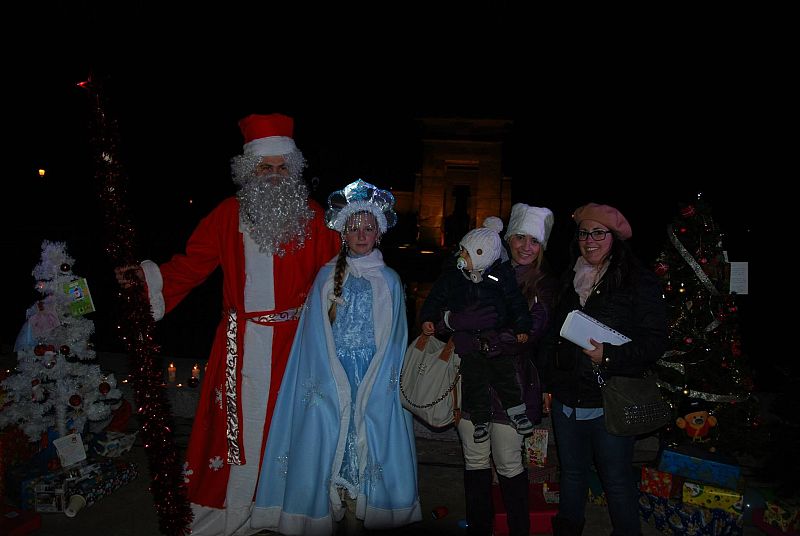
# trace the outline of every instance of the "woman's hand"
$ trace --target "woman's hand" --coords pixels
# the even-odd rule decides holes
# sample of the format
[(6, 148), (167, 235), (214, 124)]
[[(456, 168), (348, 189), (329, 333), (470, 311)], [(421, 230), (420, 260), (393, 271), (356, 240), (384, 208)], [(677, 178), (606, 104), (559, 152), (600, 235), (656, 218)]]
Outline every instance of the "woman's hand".
[(429, 336), (434, 334), (434, 330), (435, 331), (433, 322), (427, 321), (421, 324), (422, 333)]
[(591, 350), (583, 349), (582, 352), (589, 356), (593, 363), (597, 365), (601, 364), (603, 360), (604, 347), (604, 343), (595, 340), (590, 337), (589, 342), (595, 347)]

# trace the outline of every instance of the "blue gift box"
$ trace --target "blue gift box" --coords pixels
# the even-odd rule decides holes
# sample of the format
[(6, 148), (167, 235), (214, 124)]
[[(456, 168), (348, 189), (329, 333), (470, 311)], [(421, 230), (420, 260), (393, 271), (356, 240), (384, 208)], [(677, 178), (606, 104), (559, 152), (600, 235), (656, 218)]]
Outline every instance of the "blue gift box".
[(738, 489), (741, 474), (740, 467), (733, 461), (716, 454), (700, 449), (693, 449), (689, 447), (680, 447), (676, 449), (664, 449), (661, 454), (659, 466), (660, 471), (675, 474), (696, 481), (718, 486), (723, 488)]
[(694, 536), (741, 536), (743, 532), (743, 516), (716, 509), (709, 509), (686, 503), (682, 503), (678, 500), (660, 497), (641, 491), (639, 501), (639, 509), (641, 518), (663, 533), (679, 536), (690, 534)]

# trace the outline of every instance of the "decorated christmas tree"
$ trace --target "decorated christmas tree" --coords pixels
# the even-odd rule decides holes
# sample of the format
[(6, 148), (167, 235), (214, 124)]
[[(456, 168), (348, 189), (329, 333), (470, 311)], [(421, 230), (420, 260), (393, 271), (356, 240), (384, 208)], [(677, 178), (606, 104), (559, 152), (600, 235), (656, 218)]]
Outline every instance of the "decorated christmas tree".
[(730, 267), (724, 245), (724, 235), (713, 218), (710, 205), (700, 196), (694, 201), (680, 205), (679, 212), (667, 229), (668, 241), (655, 263), (655, 270), (661, 279), (666, 302), (670, 337), (668, 350), (660, 361), (659, 374), (664, 389), (673, 402), (676, 412), (676, 421), (668, 429), (668, 441), (676, 444), (689, 443), (734, 454), (754, 453), (764, 446), (767, 434), (753, 433), (761, 431), (760, 406), (753, 392), (753, 377), (742, 344), (736, 293), (730, 288)]
[(16, 341), (17, 365), (14, 373), (0, 383), (5, 395), (5, 405), (0, 412), (0, 429), (13, 424), (22, 430), (32, 442), (49, 430), (55, 430), (59, 437), (75, 432), (82, 433), (89, 427), (99, 430), (110, 420), (113, 407), (123, 398), (113, 374), (105, 374), (99, 367), (90, 338), (94, 332), (94, 323), (84, 315), (94, 310), (86, 280), (73, 274), (72, 267), (74, 260), (67, 253), (65, 243), (44, 241), (40, 261), (33, 271), (36, 289), (42, 297), (27, 310), (27, 318)]

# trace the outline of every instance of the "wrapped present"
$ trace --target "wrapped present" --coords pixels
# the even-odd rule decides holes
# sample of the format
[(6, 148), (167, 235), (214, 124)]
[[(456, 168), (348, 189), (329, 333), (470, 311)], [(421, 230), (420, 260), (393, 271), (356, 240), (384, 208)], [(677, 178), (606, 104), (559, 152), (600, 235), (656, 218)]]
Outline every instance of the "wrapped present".
[(738, 515), (743, 514), (743, 496), (741, 492), (734, 490), (730, 490), (714, 486), (687, 481), (683, 485), (682, 497), (684, 503), (694, 504), (711, 509), (720, 509)]
[(549, 464), (544, 467), (529, 467), (528, 469), (529, 481), (534, 483), (555, 482), (559, 479), (558, 465), (551, 465)]
[(559, 478), (558, 458), (556, 449), (554, 445), (548, 443), (547, 450), (547, 454), (544, 459), (544, 466), (529, 465), (528, 469), (529, 481), (538, 483), (545, 482), (556, 482)]
[(90, 506), (137, 477), (138, 473), (135, 465), (127, 461), (116, 459), (107, 459), (87, 465), (82, 471), (80, 475), (66, 482), (66, 492), (68, 497), (75, 495), (82, 495), (86, 502), (86, 506)]
[(60, 478), (58, 474), (53, 474), (51, 478), (43, 478), (34, 485), (34, 508), (37, 513), (52, 513), (63, 512), (65, 508), (65, 478)]
[(765, 509), (761, 508), (753, 509), (752, 518), (753, 525), (760, 529), (761, 531), (770, 536), (800, 536), (800, 531), (796, 528), (785, 531), (783, 530), (777, 525), (772, 524), (764, 519), (765, 515)]
[[(529, 483), (529, 504), (530, 534), (552, 534), (551, 518), (556, 515), (558, 510), (557, 506), (546, 502), (543, 494), (542, 485), (535, 483)], [(494, 511), (494, 536), (506, 536), (510, 533), (507, 521), (507, 514), (503, 503), (501, 490), (499, 485), (492, 485), (492, 492)]]
[(558, 483), (550, 482), (542, 482), (541, 485), (542, 493), (545, 503), (550, 504), (556, 504), (560, 503), (560, 491)]
[(639, 503), (640, 516), (645, 521), (663, 533), (678, 536), (683, 536), (689, 534), (696, 536), (741, 536), (743, 532), (743, 516), (733, 514), (717, 509), (709, 509), (691, 504), (682, 503), (678, 500), (660, 497), (644, 492), (640, 492)]
[(7, 536), (26, 536), (41, 528), (41, 515), (33, 512), (21, 510), (6, 506), (0, 505), (0, 534)]
[(33, 460), (8, 470), (6, 480), (6, 497), (11, 504), (23, 510), (34, 510), (36, 506), (36, 487), (41, 485), (43, 489), (63, 489), (63, 483), (66, 477), (62, 469), (51, 471), (45, 463), (35, 457)]
[(524, 438), (525, 456), (527, 465), (534, 467), (545, 467), (547, 462), (549, 430), (544, 428), (538, 428), (533, 430), (532, 434)]
[(664, 449), (661, 454), (658, 469), (663, 472), (673, 473), (693, 481), (697, 481), (729, 489), (738, 489), (741, 473), (740, 468), (735, 462), (720, 455), (690, 446), (673, 449)]
[(641, 471), (641, 475), (640, 490), (660, 497), (673, 498), (677, 498), (681, 496), (682, 491), (683, 477), (669, 473), (660, 471), (652, 467), (642, 466)]
[(800, 529), (800, 506), (796, 501), (772, 499), (766, 502), (766, 506), (764, 510), (763, 517), (764, 522), (785, 532), (792, 530)]

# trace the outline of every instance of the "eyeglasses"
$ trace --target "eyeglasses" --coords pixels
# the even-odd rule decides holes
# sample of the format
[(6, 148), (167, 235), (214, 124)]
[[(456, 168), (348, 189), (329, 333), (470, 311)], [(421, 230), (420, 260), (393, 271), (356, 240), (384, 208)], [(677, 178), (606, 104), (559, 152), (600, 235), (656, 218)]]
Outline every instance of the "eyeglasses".
[(591, 231), (579, 230), (576, 233), (577, 240), (581, 241), (585, 241), (590, 235), (593, 240), (597, 241), (601, 241), (605, 240), (607, 234), (611, 233), (613, 231), (607, 230), (596, 229)]

